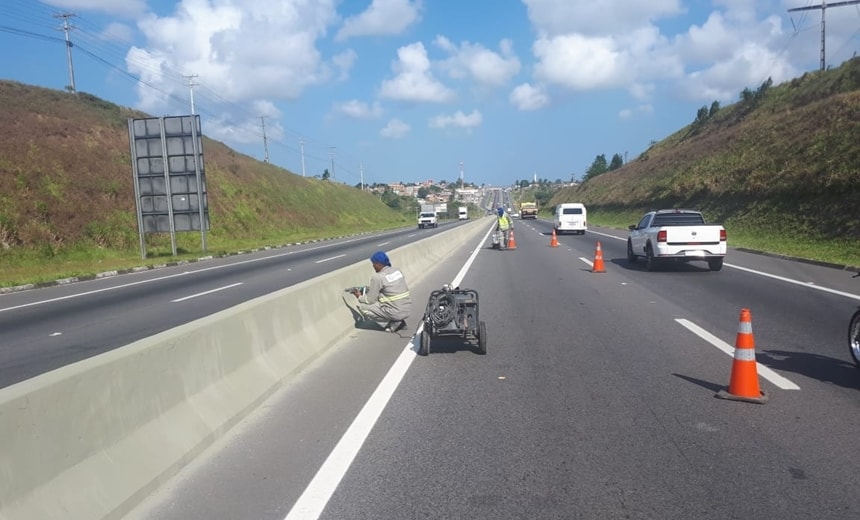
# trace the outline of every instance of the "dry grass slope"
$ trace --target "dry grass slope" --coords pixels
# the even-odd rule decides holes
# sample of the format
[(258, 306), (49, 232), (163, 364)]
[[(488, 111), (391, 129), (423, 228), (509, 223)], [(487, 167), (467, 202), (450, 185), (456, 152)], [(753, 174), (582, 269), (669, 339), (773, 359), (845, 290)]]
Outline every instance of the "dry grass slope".
[(586, 203), (591, 212), (613, 214), (634, 223), (644, 211), (660, 207), (697, 207), (705, 211), (710, 220), (724, 223), (730, 229), (790, 237), (804, 236), (812, 240), (836, 240), (856, 249), (860, 231), (860, 139), (860, 58), (855, 58), (836, 69), (806, 74), (799, 78), (765, 90), (762, 96), (723, 107), (703, 124), (691, 124), (652, 146), (639, 157), (617, 170), (597, 176), (579, 186), (556, 194), (550, 204), (574, 200)]
[[(79, 264), (107, 257), (131, 261), (140, 254), (127, 125), (128, 118), (152, 117), (83, 93), (73, 94), (0, 80), (0, 162), (0, 262), (7, 273), (26, 264)], [(221, 143), (204, 137), (203, 147), (210, 212), (211, 230), (207, 235), (208, 251), (229, 250), (409, 225), (412, 217), (391, 210), (376, 197), (345, 185), (303, 177), (236, 152)], [(168, 236), (147, 235), (147, 251), (155, 256), (170, 252)], [(183, 233), (178, 236), (182, 251), (192, 252), (200, 247), (200, 233)], [(74, 256), (84, 257), (81, 261), (69, 261)], [(68, 267), (71, 273), (83, 267)]]

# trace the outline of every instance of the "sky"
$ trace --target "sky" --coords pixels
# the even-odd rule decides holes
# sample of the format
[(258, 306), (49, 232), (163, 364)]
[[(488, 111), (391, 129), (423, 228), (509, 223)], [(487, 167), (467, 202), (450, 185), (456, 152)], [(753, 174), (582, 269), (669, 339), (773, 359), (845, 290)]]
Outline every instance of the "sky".
[(248, 155), (309, 177), (329, 171), (331, 180), (351, 185), (456, 181), (501, 187), (523, 180), (579, 180), (598, 155), (632, 161), (651, 145), (692, 122), (701, 106), (734, 104), (744, 88), (756, 89), (770, 77), (775, 85), (820, 68), (822, 13), (825, 17), (825, 63), (832, 68), (853, 57), (860, 46), (860, 5), (832, 6), (822, 11), (820, 0), (99, 0), (1, 0), (0, 15), (0, 79), (62, 90), (74, 83), (76, 90), (156, 116), (199, 114), (204, 134)]

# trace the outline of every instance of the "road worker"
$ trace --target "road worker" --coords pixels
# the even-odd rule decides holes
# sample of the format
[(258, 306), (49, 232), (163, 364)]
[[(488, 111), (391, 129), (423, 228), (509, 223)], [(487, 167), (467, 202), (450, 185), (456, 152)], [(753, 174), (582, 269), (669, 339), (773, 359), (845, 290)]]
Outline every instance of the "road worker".
[(387, 332), (397, 332), (407, 327), (406, 320), (410, 315), (412, 304), (410, 293), (405, 277), (399, 269), (393, 268), (389, 259), (385, 252), (377, 251), (370, 258), (375, 273), (371, 277), (369, 285), (364, 293), (358, 289), (353, 289), (353, 294), (358, 300), (358, 309), (365, 318), (375, 321)]

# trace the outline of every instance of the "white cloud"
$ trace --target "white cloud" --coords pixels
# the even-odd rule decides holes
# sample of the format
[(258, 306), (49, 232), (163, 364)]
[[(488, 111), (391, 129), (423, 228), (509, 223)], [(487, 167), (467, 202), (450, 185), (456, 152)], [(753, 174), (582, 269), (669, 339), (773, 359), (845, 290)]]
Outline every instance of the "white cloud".
[[(266, 97), (277, 99), (295, 99), (307, 88), (328, 79), (330, 72), (314, 45), (336, 19), (333, 0), (304, 1), (300, 0), (246, 0), (240, 5), (222, 2), (215, 3), (183, 0), (178, 3), (172, 15), (162, 17), (151, 13), (139, 21), (138, 26), (145, 38), (145, 48), (132, 47), (126, 57), (127, 69), (148, 84), (170, 94), (185, 97), (187, 90), (181, 79), (182, 74), (196, 74), (201, 94), (206, 90), (217, 93), (217, 99), (232, 101)], [(141, 109), (154, 113), (163, 111), (164, 97), (145, 84), (138, 88)]]
[(638, 114), (643, 115), (648, 115), (652, 114), (654, 110), (652, 105), (648, 104), (643, 104), (638, 106), (634, 109), (623, 109), (619, 111), (619, 118), (626, 120), (631, 119)]
[(470, 130), (482, 124), (482, 114), (477, 110), (473, 110), (471, 114), (466, 115), (461, 110), (451, 115), (442, 115), (432, 118), (429, 123), (430, 128), (439, 128), (456, 127), (463, 128)]
[(756, 89), (770, 77), (776, 84), (796, 76), (800, 73), (788, 63), (787, 59), (759, 45), (750, 42), (736, 48), (731, 58), (716, 63), (704, 70), (691, 73), (682, 88), (689, 99), (708, 101), (736, 101), (741, 90), (747, 88)]
[(114, 22), (108, 24), (101, 34), (101, 36), (104, 40), (125, 43), (129, 43), (132, 41), (134, 34), (134, 29), (126, 24)]
[(585, 35), (624, 35), (658, 18), (683, 13), (682, 0), (592, 0), (587, 2), (566, 0), (523, 0), (527, 7), (528, 17), (543, 39), (576, 32)]
[(398, 119), (394, 118), (388, 122), (388, 124), (380, 131), (380, 135), (387, 138), (396, 139), (404, 137), (410, 130), (410, 126)]
[(535, 86), (525, 83), (513, 89), (509, 97), (510, 102), (516, 106), (520, 110), (527, 111), (541, 109), (549, 103), (549, 98), (543, 86)]
[(418, 42), (398, 49), (398, 59), (392, 67), (396, 75), (393, 79), (383, 80), (380, 90), (380, 97), (404, 101), (427, 102), (447, 102), (453, 100), (455, 96), (453, 91), (442, 84), (433, 76), (429, 59), (422, 43)]
[(333, 57), (332, 62), (339, 72), (338, 79), (342, 81), (348, 79), (349, 73), (357, 59), (357, 53), (351, 49), (347, 49), (347, 50)]
[(572, 34), (535, 41), (534, 52), (539, 61), (535, 66), (535, 75), (537, 79), (552, 83), (559, 84), (574, 90), (586, 90), (619, 86), (628, 83), (631, 66), (628, 58), (622, 50), (618, 49), (615, 40), (605, 37), (590, 38), (577, 34)]
[(422, 5), (420, 0), (413, 1), (405, 0), (373, 0), (370, 6), (363, 12), (346, 20), (336, 36), (336, 41), (341, 41), (350, 37), (359, 36), (382, 35), (394, 35), (399, 34), (419, 19)]
[(439, 63), (442, 69), (447, 70), (451, 77), (457, 78), (470, 77), (480, 83), (491, 86), (502, 86), (520, 71), (521, 67), (520, 61), (513, 53), (511, 40), (502, 40), (500, 44), (500, 54), (487, 49), (481, 45), (464, 42), (458, 47), (443, 36), (438, 36), (433, 43), (453, 56)]
[(351, 100), (340, 104), (335, 107), (336, 111), (349, 117), (356, 119), (369, 119), (381, 117), (383, 111), (379, 103), (376, 102), (371, 105), (357, 100)]

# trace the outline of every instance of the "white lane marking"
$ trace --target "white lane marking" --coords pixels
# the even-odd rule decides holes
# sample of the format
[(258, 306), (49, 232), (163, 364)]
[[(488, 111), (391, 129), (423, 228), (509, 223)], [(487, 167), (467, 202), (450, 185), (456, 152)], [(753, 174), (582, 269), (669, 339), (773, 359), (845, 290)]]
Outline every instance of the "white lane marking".
[(803, 282), (784, 277), (763, 272), (748, 268), (726, 263), (723, 264), (726, 266), (751, 273), (785, 282), (838, 295), (857, 300), (860, 300), (860, 295), (857, 295), (820, 286), (814, 285), (814, 282)]
[(377, 244), (377, 247), (382, 247), (387, 245), (391, 243), (390, 241), (387, 241), (379, 244)]
[(243, 284), (240, 282), (229, 285), (217, 288), (207, 291), (199, 293), (176, 299), (170, 301), (173, 303), (180, 302), (206, 295), (216, 292), (224, 290), (241, 285)]
[[(860, 301), (860, 295), (859, 295), (815, 285), (815, 282), (805, 281), (807, 282), (792, 279), (737, 265), (724, 262), (724, 266), (781, 281), (788, 283), (802, 286), (841, 296)], [(619, 237), (594, 231), (590, 231), (590, 233), (612, 238), (619, 240), (626, 241), (626, 237)]]
[(50, 303), (125, 288), (143, 284), (151, 283), (191, 274), (201, 273), (214, 270), (232, 267), (245, 264), (269, 260), (291, 255), (302, 252), (312, 251), (329, 248), (359, 240), (359, 238), (346, 240), (341, 242), (310, 247), (295, 251), (290, 251), (260, 258), (248, 259), (217, 266), (205, 267), (191, 271), (187, 271), (129, 283), (74, 294), (60, 297), (37, 301), (5, 308), (0, 308), (0, 312), (8, 311)]
[(333, 260), (347, 256), (344, 254), (343, 254), (319, 260), (314, 263), (319, 264)]
[[(727, 354), (733, 358), (735, 349), (736, 348), (721, 340), (704, 329), (686, 319), (674, 319), (678, 323)], [(785, 390), (799, 390), (800, 388), (797, 384), (780, 375), (771, 369), (757, 362), (757, 373), (772, 383), (779, 388)]]
[[(284, 520), (304, 520), (317, 519), (324, 509), (382, 412), (416, 356), (414, 340), (419, 337), (423, 328), (423, 322), (373, 393), (289, 512)], [(459, 285), (471, 266), (489, 235), (489, 231), (481, 240), (450, 285), (455, 287)]]

